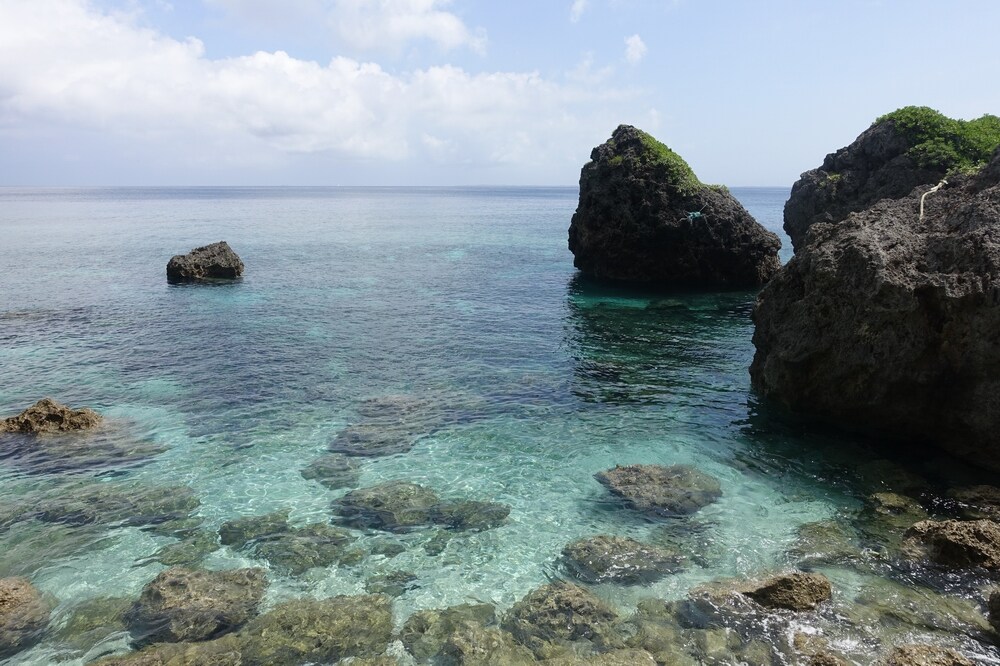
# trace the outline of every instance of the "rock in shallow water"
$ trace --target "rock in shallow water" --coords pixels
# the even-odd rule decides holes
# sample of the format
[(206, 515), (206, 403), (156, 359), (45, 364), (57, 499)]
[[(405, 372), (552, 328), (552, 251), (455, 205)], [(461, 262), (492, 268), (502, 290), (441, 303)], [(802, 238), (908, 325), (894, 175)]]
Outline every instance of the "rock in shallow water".
[(655, 465), (630, 465), (621, 466), (596, 474), (595, 478), (614, 494), (624, 499), (627, 505), (640, 512), (660, 517), (667, 517), (691, 514), (718, 499), (722, 493), (718, 480), (692, 467), (684, 465), (665, 466)]
[(316, 459), (301, 471), (302, 477), (308, 480), (315, 480), (329, 489), (356, 487), (360, 475), (357, 461), (341, 453), (330, 453)]
[(567, 545), (562, 552), (562, 559), (565, 567), (573, 576), (584, 582), (593, 584), (606, 582), (633, 585), (649, 584), (679, 570), (682, 558), (676, 553), (640, 542), (630, 538), (602, 535), (575, 541)]
[(495, 608), (489, 604), (465, 604), (438, 610), (425, 610), (417, 611), (408, 618), (400, 633), (400, 639), (406, 648), (418, 661), (423, 662), (437, 656), (453, 634), (459, 631), (464, 625), (472, 624), (482, 628), (496, 623)]
[(756, 585), (749, 586), (741, 592), (766, 608), (802, 611), (813, 609), (822, 602), (830, 599), (832, 592), (830, 581), (822, 574), (797, 572), (776, 575)]
[(941, 521), (925, 520), (914, 525), (905, 534), (906, 539), (903, 545), (904, 552), (912, 559), (920, 559), (924, 557), (939, 565), (950, 568), (974, 568), (979, 567), (993, 571), (1000, 570), (1000, 524), (985, 519), (974, 521), (959, 521), (951, 520)]
[(0, 433), (48, 434), (73, 432), (94, 429), (101, 423), (102, 417), (96, 412), (87, 408), (73, 410), (49, 398), (43, 398), (19, 414), (0, 421)]
[(235, 279), (241, 277), (245, 268), (241, 259), (225, 241), (215, 243), (193, 249), (187, 254), (173, 256), (169, 261), (166, 268), (168, 282), (174, 283), (216, 279)]
[(614, 635), (612, 624), (618, 617), (617, 612), (602, 600), (580, 586), (563, 582), (557, 582), (536, 589), (514, 604), (505, 617), (502, 627), (511, 633), (518, 642), (528, 647), (540, 658), (557, 656), (573, 643), (583, 642), (590, 646), (604, 647), (619, 641)]
[(0, 583), (0, 659), (12, 655), (28, 647), (38, 640), (48, 624), (50, 608), (38, 591), (26, 578), (1, 578)]
[(996, 152), (989, 167), (974, 178), (961, 178), (927, 199), (925, 219), (919, 219), (921, 189), (900, 200), (885, 200), (834, 225), (813, 225), (809, 241), (760, 293), (754, 312), (756, 353), (750, 371), (754, 389), (764, 398), (794, 411), (877, 434), (909, 451), (914, 442), (926, 442), (977, 465), (1000, 470), (1000, 442), (995, 435), (1000, 422), (1000, 347), (995, 341), (1000, 322), (1000, 151)]
[(776, 235), (763, 228), (725, 188), (707, 186), (701, 183), (681, 157), (649, 135), (629, 125), (618, 126), (609, 141), (595, 148), (580, 175), (580, 202), (569, 227), (569, 248), (575, 257), (574, 265), (585, 273), (599, 278), (674, 286), (751, 287), (765, 283), (780, 267), (778, 256), (780, 242)]
[(973, 662), (954, 650), (927, 645), (906, 645), (895, 648), (888, 656), (885, 662), (885, 666), (973, 666)]

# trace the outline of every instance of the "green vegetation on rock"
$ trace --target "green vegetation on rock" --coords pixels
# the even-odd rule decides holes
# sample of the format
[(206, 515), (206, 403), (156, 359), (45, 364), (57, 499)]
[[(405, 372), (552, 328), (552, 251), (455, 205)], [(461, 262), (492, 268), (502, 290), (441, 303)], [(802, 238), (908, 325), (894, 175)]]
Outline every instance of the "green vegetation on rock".
[(908, 106), (877, 118), (875, 124), (891, 120), (896, 127), (913, 145), (908, 152), (921, 167), (939, 169), (948, 173), (976, 171), (985, 165), (994, 150), (1000, 143), (1000, 118), (988, 114), (970, 121), (952, 119), (929, 107)]
[(643, 159), (662, 167), (666, 172), (671, 183), (675, 185), (677, 190), (686, 194), (692, 194), (704, 186), (684, 159), (664, 144), (645, 132), (637, 130), (638, 135), (645, 149)]

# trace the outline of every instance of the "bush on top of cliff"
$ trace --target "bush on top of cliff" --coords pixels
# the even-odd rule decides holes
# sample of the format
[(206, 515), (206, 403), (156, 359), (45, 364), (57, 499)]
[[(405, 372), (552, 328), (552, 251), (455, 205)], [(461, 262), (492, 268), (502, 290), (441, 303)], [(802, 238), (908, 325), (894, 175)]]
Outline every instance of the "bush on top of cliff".
[(878, 118), (874, 124), (892, 121), (896, 128), (913, 144), (908, 153), (921, 167), (941, 170), (948, 173), (977, 171), (986, 164), (995, 148), (1000, 144), (1000, 118), (988, 114), (970, 121), (952, 119), (931, 108), (923, 106), (907, 106)]
[[(621, 125), (612, 136), (616, 156), (611, 159), (612, 167), (624, 164), (625, 159), (633, 159), (641, 164), (662, 169), (667, 180), (678, 192), (688, 195), (692, 194), (704, 186), (684, 159), (678, 154), (646, 132), (634, 127)], [(633, 137), (637, 137), (643, 150), (637, 151), (629, 151), (624, 143)]]

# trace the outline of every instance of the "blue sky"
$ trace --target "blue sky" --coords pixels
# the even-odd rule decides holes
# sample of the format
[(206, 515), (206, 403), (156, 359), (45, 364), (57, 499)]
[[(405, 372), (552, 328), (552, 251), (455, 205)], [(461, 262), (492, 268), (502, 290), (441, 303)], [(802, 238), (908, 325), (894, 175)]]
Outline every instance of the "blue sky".
[(181, 185), (196, 184), (353, 185), (574, 185), (591, 149), (623, 121), (648, 130), (686, 158), (703, 181), (732, 185), (786, 185), (865, 129), (876, 116), (909, 104), (929, 105), (957, 118), (1000, 113), (1000, 51), (995, 47), (1000, 1), (958, 0), (948, 3), (901, 0), (775, 1), (671, 0), (0, 0), (0, 185)]

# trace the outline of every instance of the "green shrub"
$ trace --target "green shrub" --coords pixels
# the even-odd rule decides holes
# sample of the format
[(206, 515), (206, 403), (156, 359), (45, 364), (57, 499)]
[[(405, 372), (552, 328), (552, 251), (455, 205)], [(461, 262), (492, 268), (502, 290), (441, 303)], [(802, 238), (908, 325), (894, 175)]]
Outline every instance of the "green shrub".
[(952, 119), (929, 107), (908, 106), (878, 118), (875, 124), (890, 120), (912, 145), (908, 153), (921, 167), (935, 169), (948, 173), (976, 171), (984, 166), (994, 150), (1000, 143), (1000, 118), (991, 114), (969, 121)]

